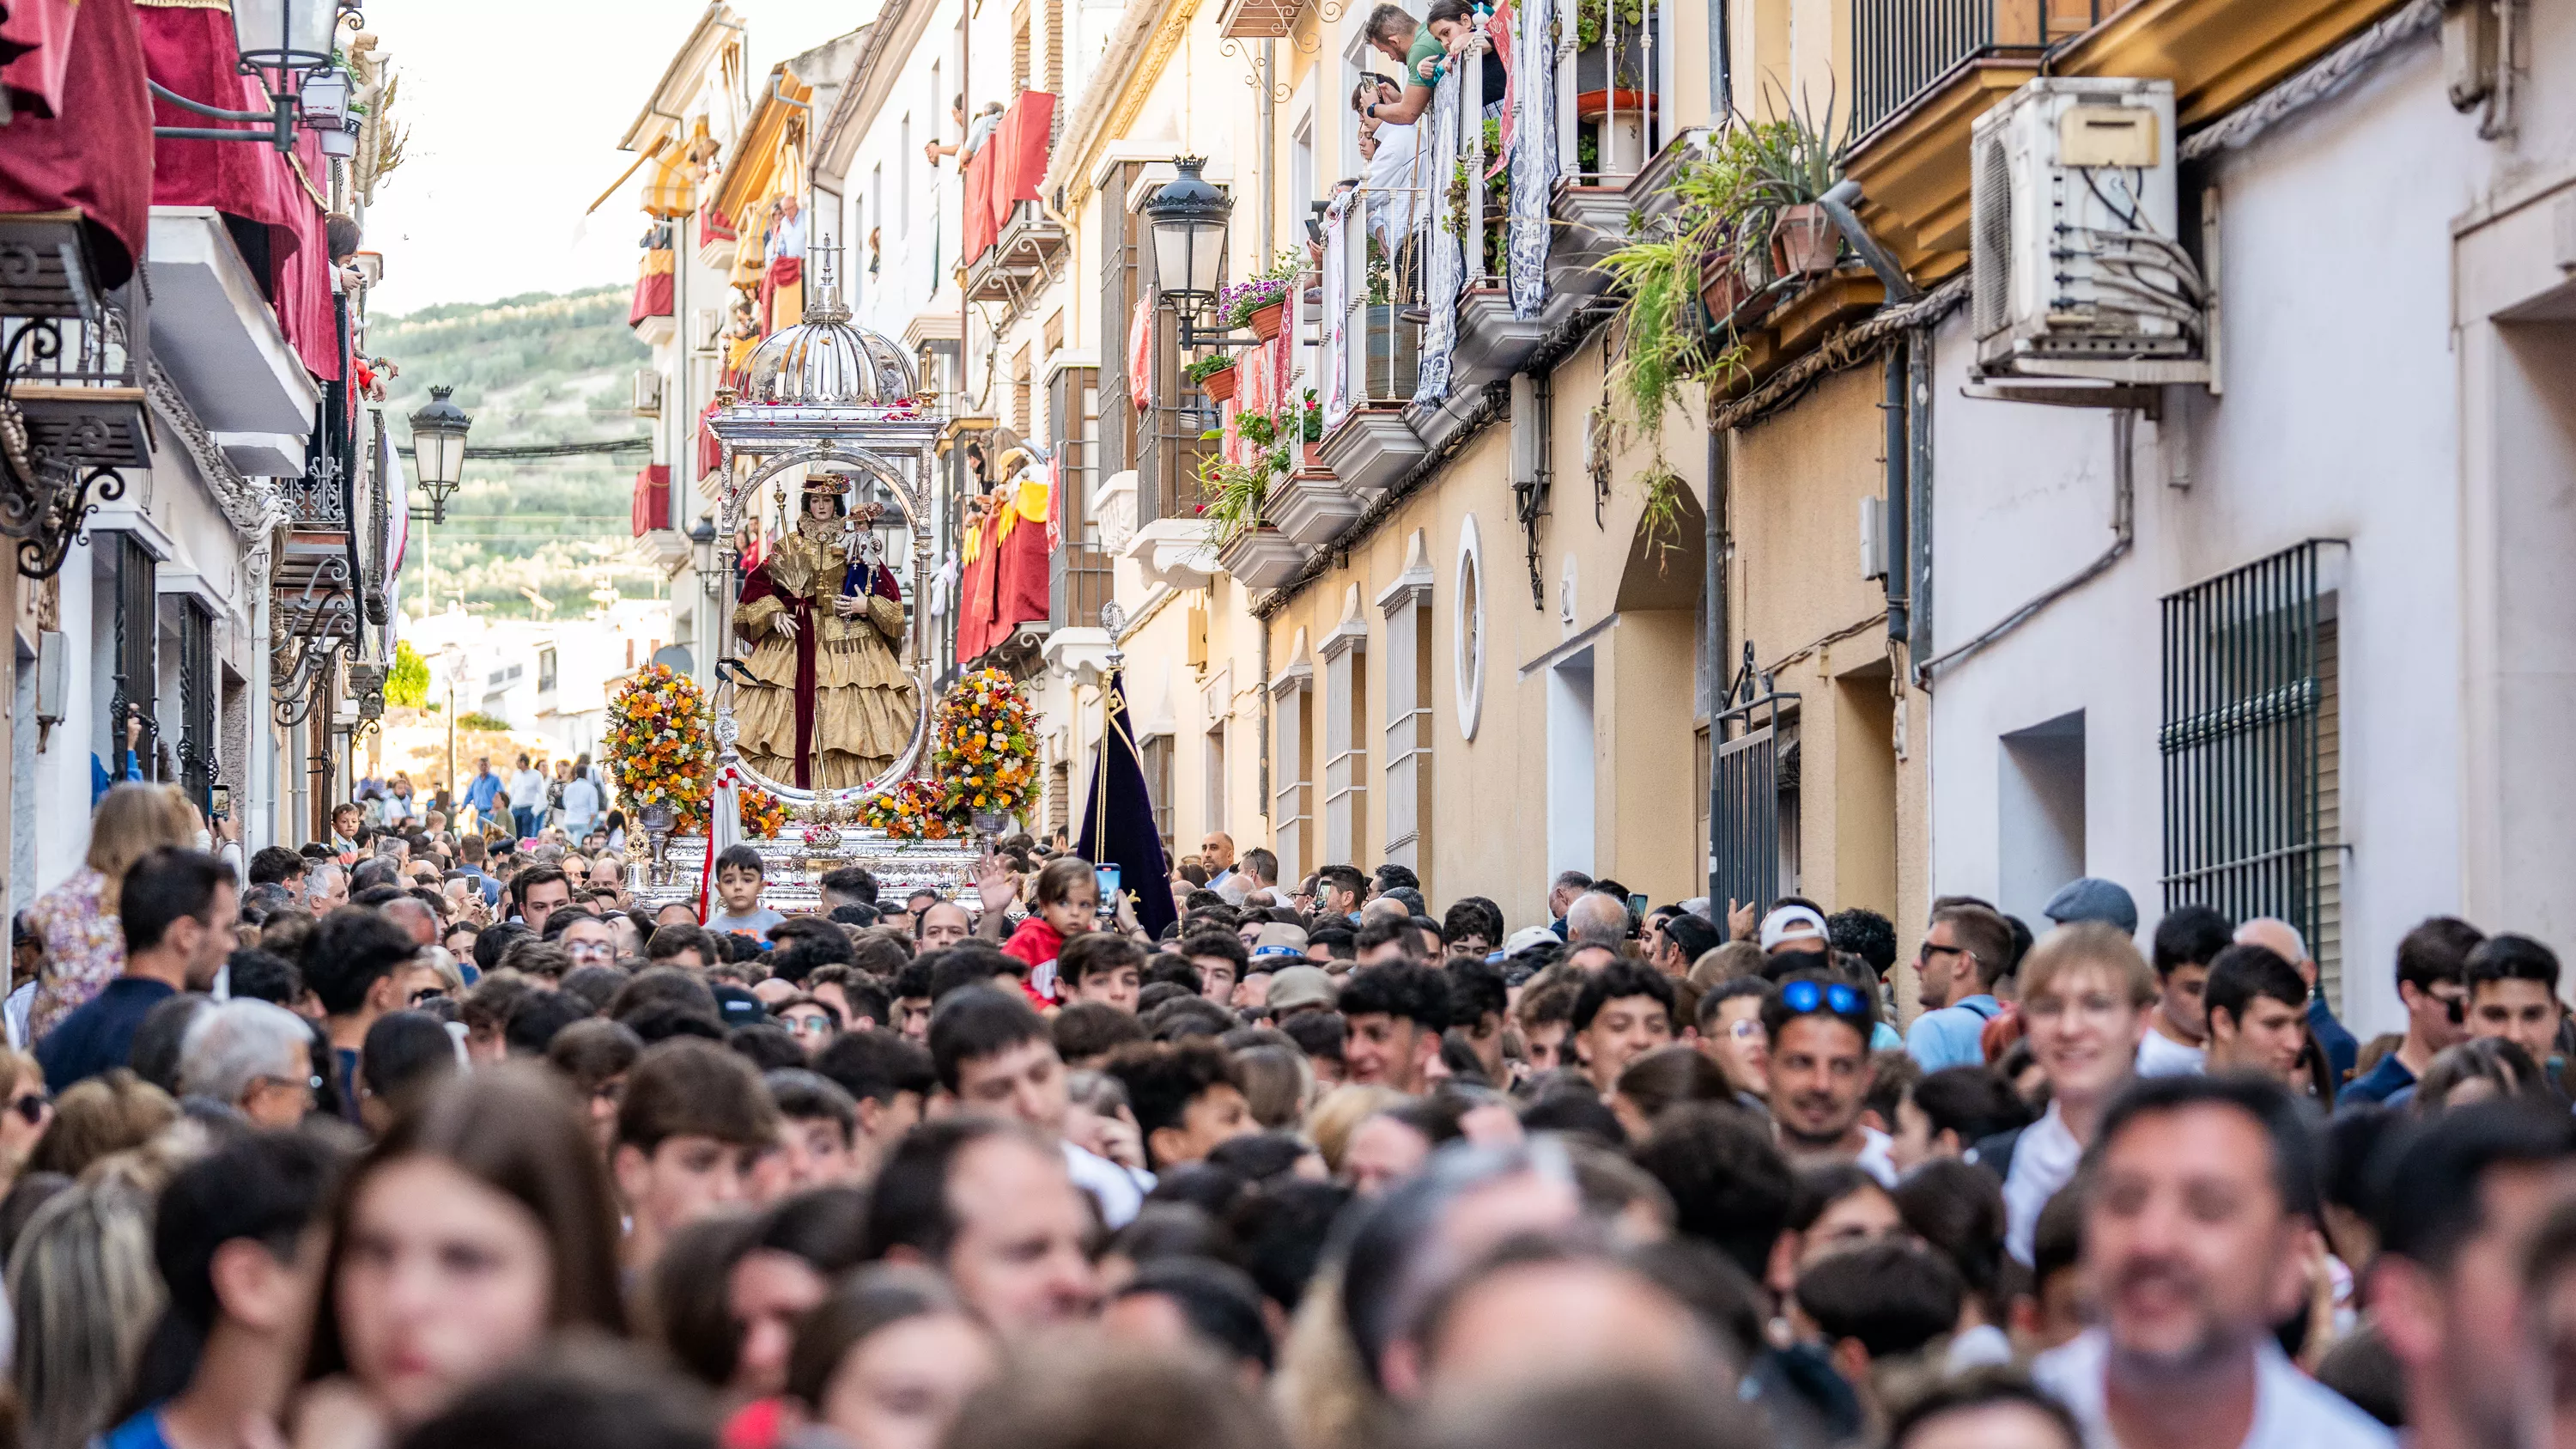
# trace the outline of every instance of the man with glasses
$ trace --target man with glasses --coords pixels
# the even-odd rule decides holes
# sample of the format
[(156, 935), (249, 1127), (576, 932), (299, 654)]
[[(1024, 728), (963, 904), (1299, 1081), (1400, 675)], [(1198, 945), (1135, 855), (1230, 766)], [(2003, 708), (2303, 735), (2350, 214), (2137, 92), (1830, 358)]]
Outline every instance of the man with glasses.
[(263, 1001), (245, 999), (222, 1002), (202, 1011), (190, 1025), (182, 1042), (178, 1078), (181, 1094), (225, 1103), (256, 1129), (284, 1129), (296, 1127), (313, 1107), (317, 1079), (312, 1074), (309, 1028), (303, 1020), (283, 1008)]
[(1953, 1066), (1983, 1066), (1982, 1036), (1985, 1024), (2002, 1010), (1991, 987), (2011, 958), (2013, 940), (2010, 926), (1995, 912), (1974, 904), (1951, 904), (1935, 910), (1915, 961), (1922, 1012), (1906, 1031), (1905, 1048), (1926, 1073)]
[(1860, 1121), (1873, 1075), (1868, 1054), (1877, 1014), (1868, 994), (1843, 981), (1813, 972), (1788, 977), (1760, 1011), (1766, 1037), (1771, 1110), (1780, 1146), (1794, 1163), (1852, 1162), (1891, 1189), (1897, 1176), (1890, 1156), (1891, 1138)]
[(797, 1039), (799, 1045), (811, 1056), (840, 1031), (841, 1024), (832, 1008), (814, 996), (801, 994), (788, 998), (770, 1009), (772, 1017)]
[(2408, 1018), (2404, 1040), (2369, 1072), (2357, 1077), (2338, 1094), (2338, 1105), (2385, 1102), (2400, 1092), (2410, 1089), (2436, 1053), (2465, 1039), (2466, 1002), (2463, 975), (2468, 956), (2485, 938), (2467, 922), (2447, 916), (2427, 918), (2401, 940), (2396, 955), (2397, 991)]
[(573, 915), (555, 939), (571, 959), (574, 967), (615, 965), (617, 952), (617, 939), (614, 931), (606, 922), (590, 915)]

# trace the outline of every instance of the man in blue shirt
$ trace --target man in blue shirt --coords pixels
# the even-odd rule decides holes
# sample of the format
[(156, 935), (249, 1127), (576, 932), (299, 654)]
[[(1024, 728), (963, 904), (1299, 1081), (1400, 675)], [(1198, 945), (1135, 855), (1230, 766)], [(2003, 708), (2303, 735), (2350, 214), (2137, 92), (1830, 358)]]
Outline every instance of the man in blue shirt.
[(119, 894), (118, 910), (126, 945), (125, 972), (41, 1039), (35, 1050), (49, 1089), (58, 1094), (81, 1080), (128, 1064), (134, 1035), (151, 1008), (182, 990), (209, 991), (232, 945), (238, 906), (232, 869), (214, 854), (165, 846), (146, 855), (128, 871)]
[(478, 822), (489, 816), (502, 788), (502, 780), (491, 769), (488, 757), (477, 757), (476, 774), (468, 784), (464, 793), (465, 799), (476, 813)]
[(2402, 938), (2396, 953), (2396, 987), (2407, 1016), (2406, 1034), (2397, 1048), (2383, 1056), (2374, 1068), (2346, 1084), (2337, 1097), (2338, 1109), (2361, 1103), (2385, 1103), (2411, 1088), (2436, 1053), (2465, 1039), (2467, 1034), (2464, 971), (2467, 957), (2485, 938), (2476, 928), (2454, 917), (2431, 917), (2418, 924)]
[(1985, 1059), (1981, 1038), (1985, 1024), (2002, 1010), (1990, 988), (2011, 960), (2013, 937), (2010, 925), (1996, 912), (1974, 904), (1952, 904), (1935, 910), (1915, 961), (1923, 1010), (1907, 1030), (1904, 1047), (1927, 1074), (1952, 1066), (1983, 1066)]

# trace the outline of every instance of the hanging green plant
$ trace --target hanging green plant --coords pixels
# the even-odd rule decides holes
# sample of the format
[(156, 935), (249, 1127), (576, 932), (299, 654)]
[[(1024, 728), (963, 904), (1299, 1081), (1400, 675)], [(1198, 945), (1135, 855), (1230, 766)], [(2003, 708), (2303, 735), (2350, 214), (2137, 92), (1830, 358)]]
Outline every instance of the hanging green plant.
[[(1578, 50), (1588, 50), (1600, 44), (1614, 0), (1578, 0), (1576, 11), (1576, 36)], [(1645, 15), (1644, 0), (1615, 0), (1619, 23), (1627, 27), (1643, 26)]]
[(1184, 378), (1193, 383), (1201, 383), (1211, 376), (1234, 366), (1236, 361), (1232, 355), (1221, 353), (1211, 353), (1210, 355), (1191, 362), (1182, 369)]

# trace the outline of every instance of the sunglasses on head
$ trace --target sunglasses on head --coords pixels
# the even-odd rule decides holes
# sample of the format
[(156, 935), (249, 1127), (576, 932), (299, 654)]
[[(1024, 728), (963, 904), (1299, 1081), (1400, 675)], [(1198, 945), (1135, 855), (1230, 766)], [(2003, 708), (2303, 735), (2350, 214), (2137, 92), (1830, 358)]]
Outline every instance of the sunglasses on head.
[(1856, 1016), (1864, 1014), (1863, 998), (1854, 988), (1842, 983), (1803, 979), (1791, 981), (1781, 988), (1781, 1000), (1793, 1013), (1808, 1014), (1823, 1010), (1842, 1016)]

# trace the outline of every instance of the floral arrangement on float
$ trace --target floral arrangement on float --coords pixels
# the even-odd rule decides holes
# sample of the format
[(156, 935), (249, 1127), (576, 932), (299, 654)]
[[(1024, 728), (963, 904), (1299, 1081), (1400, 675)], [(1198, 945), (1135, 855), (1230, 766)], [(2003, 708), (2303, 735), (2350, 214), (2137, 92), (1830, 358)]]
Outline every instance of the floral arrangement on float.
[(631, 812), (659, 804), (674, 811), (674, 831), (692, 834), (706, 826), (714, 758), (707, 697), (693, 680), (661, 663), (644, 667), (607, 702), (602, 758)]
[(737, 793), (739, 823), (742, 833), (750, 838), (775, 839), (788, 824), (789, 810), (785, 803), (766, 790), (756, 787), (746, 787)]
[[(707, 828), (715, 757), (709, 703), (695, 681), (666, 665), (654, 664), (643, 668), (607, 702), (602, 758), (627, 806), (638, 815), (655, 804), (671, 808), (674, 833), (694, 833)], [(738, 793), (740, 826), (747, 836), (773, 839), (788, 821), (786, 804), (764, 789), (748, 788)]]
[(1006, 672), (990, 668), (963, 677), (942, 699), (935, 723), (930, 756), (930, 775), (902, 781), (896, 788), (863, 803), (860, 822), (893, 838), (941, 840), (969, 835), (987, 821), (1017, 814), (1029, 800), (1036, 775), (1037, 741), (1025, 692)]

